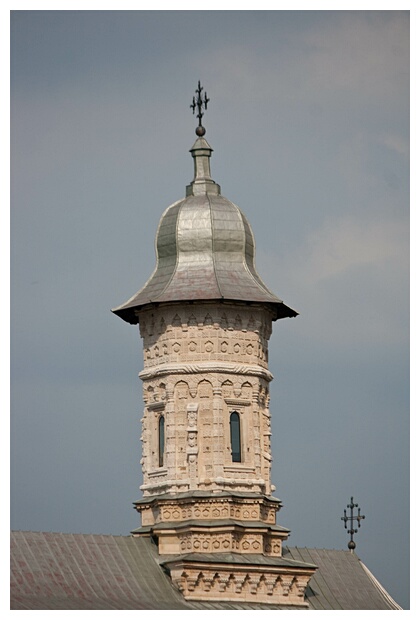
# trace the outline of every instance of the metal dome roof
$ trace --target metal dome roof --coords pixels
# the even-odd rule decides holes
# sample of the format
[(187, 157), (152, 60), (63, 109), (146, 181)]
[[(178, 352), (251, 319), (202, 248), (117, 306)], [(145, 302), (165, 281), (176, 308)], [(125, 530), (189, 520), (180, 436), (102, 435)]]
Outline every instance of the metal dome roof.
[(198, 137), (191, 150), (194, 161), (194, 180), (187, 188), (186, 197), (167, 208), (160, 220), (156, 237), (156, 247), (157, 263), (154, 271), (142, 289), (126, 302), (112, 311), (127, 322), (138, 323), (136, 311), (147, 304), (167, 302), (209, 300), (224, 300), (266, 303), (275, 306), (277, 318), (293, 317), (298, 314), (286, 305), (268, 289), (257, 273), (255, 266), (255, 245), (252, 230), (245, 216), (236, 205), (221, 195), (219, 186), (211, 179), (210, 166), (211, 147), (203, 137)]

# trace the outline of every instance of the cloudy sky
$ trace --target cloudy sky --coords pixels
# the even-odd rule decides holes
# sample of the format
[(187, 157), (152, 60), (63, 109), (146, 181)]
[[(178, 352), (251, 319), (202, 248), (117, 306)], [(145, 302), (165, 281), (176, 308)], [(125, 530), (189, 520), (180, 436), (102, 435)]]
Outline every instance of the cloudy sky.
[(141, 497), (140, 436), (142, 353), (138, 331), (109, 312), (142, 287), (154, 267), (154, 235), (163, 209), (183, 196), (194, 171), (190, 154), (196, 123), (189, 106), (199, 78), (211, 100), (203, 121), (213, 150), (212, 173), (226, 197), (238, 204), (249, 220), (256, 237), (258, 270), (269, 287), (301, 316), (276, 322), (270, 348), (271, 390), (275, 494), (284, 504), (277, 521), (292, 530), (289, 545), (345, 549), (349, 540), (340, 518), (352, 495), (366, 517), (356, 538), (358, 555), (401, 606), (408, 607), (409, 595), (409, 13), (405, 11), (157, 11), (16, 11), (11, 16), (11, 328), (11, 528), (20, 530), (127, 534), (139, 524), (131, 503)]

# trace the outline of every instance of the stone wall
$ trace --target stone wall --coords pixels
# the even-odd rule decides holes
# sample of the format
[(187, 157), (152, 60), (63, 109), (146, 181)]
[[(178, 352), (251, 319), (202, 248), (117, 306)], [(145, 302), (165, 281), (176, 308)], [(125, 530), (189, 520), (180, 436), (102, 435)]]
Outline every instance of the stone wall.
[[(144, 484), (141, 488), (145, 496), (173, 492), (196, 490), (227, 490), (271, 494), (271, 431), (269, 405), (269, 383), (272, 377), (268, 369), (268, 344), (273, 316), (270, 308), (262, 305), (234, 303), (184, 303), (145, 308), (139, 312), (140, 333), (144, 343), (144, 369), (139, 375), (143, 381), (143, 392), (145, 404), (142, 428)], [(233, 462), (230, 437), (230, 416), (233, 411), (239, 414), (241, 434), (241, 462)], [(164, 416), (165, 447), (163, 464), (159, 467), (159, 419)]]

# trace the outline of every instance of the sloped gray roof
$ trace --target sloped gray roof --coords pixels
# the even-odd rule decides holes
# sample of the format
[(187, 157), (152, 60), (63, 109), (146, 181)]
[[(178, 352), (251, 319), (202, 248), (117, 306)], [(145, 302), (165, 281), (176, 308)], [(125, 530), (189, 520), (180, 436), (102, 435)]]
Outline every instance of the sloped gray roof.
[(311, 609), (375, 610), (388, 609), (401, 609), (398, 605), (373, 576), (357, 555), (347, 550), (316, 549), (292, 547), (287, 547), (284, 552), (284, 558), (290, 557), (298, 561), (303, 561), (317, 565), (318, 569), (310, 580), (305, 596)]
[[(162, 569), (156, 547), (149, 539), (107, 535), (68, 534), (35, 532), (11, 532), (11, 609), (92, 609), (143, 609), (147, 610), (206, 609), (291, 609), (284, 606), (208, 602), (186, 602)], [(311, 549), (293, 547), (284, 549), (284, 559), (316, 564), (318, 569), (309, 584), (306, 597), (310, 609), (399, 609), (397, 605), (363, 565), (356, 555), (346, 551)]]

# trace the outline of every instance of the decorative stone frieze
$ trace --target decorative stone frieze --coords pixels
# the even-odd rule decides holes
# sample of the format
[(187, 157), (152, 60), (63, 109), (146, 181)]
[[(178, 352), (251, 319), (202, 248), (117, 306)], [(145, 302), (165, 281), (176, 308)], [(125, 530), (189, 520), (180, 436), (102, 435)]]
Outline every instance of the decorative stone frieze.
[(226, 303), (222, 305), (206, 303), (194, 305), (193, 315), (189, 306), (178, 304), (176, 309), (170, 304), (163, 305), (158, 308), (144, 309), (139, 314), (140, 335), (144, 338), (145, 368), (158, 364), (169, 362), (196, 361), (226, 359), (256, 363), (267, 368), (267, 356), (268, 340), (271, 334), (272, 310), (267, 306), (232, 304)]
[(268, 525), (275, 525), (276, 513), (281, 508), (281, 503), (274, 498), (256, 497), (241, 497), (226, 494), (222, 497), (212, 496), (200, 497), (194, 494), (170, 498), (166, 497), (147, 497), (135, 503), (135, 507), (142, 516), (142, 525), (147, 526), (163, 523), (196, 519), (216, 521), (220, 520), (233, 519), (244, 522), (250, 521), (255, 522), (261, 522)]
[(169, 571), (172, 579), (187, 600), (211, 600), (253, 603), (266, 603), (280, 605), (294, 606), (304, 608), (308, 606), (304, 598), (304, 593), (309, 580), (317, 568), (309, 565), (291, 569), (285, 566), (267, 566), (255, 564), (238, 565), (230, 563), (198, 561), (180, 559), (163, 563)]
[(199, 519), (190, 521), (156, 525), (152, 529), (154, 536), (158, 538), (158, 547), (160, 555), (177, 555), (191, 552), (198, 553), (235, 553), (258, 554), (270, 557), (281, 557), (282, 543), (288, 536), (288, 531), (280, 531), (261, 524), (251, 523), (247, 525), (230, 520), (201, 523)]

